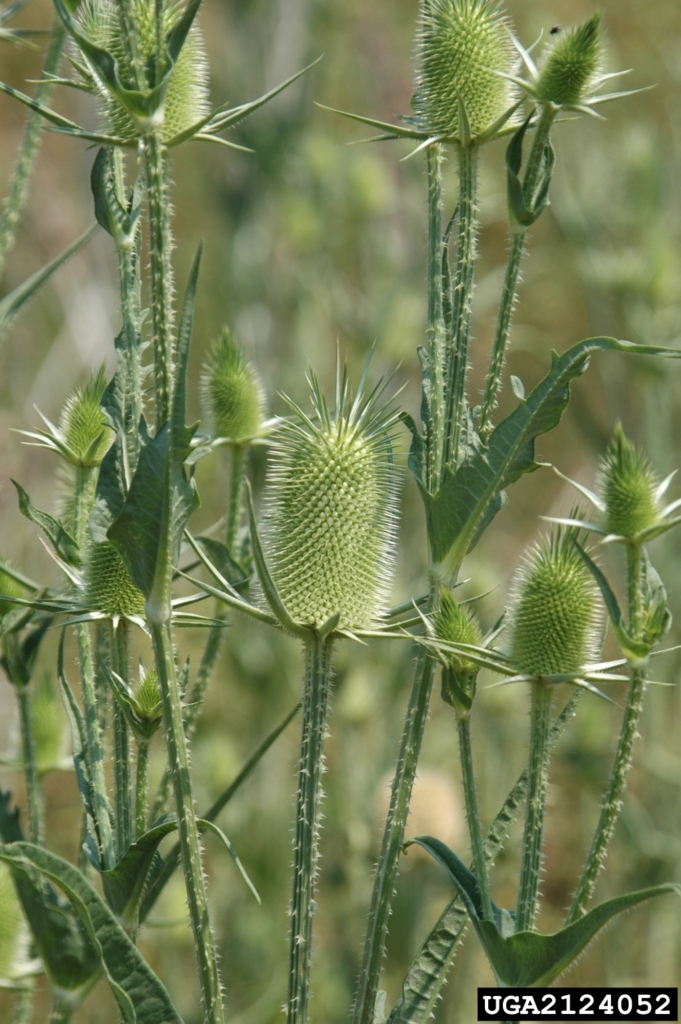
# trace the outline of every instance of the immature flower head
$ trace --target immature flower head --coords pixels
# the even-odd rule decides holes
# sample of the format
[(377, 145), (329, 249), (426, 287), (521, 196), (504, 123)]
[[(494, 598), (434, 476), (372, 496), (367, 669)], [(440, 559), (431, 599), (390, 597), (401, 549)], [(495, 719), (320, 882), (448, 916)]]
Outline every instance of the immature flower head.
[(493, 0), (422, 0), (417, 42), (417, 87), (414, 104), (419, 126), (431, 135), (461, 139), (460, 103), (464, 105), (472, 138), (479, 136), (500, 119), (514, 102), (513, 88), (502, 75), (514, 71), (515, 58), (507, 20), (501, 13), (499, 4)]
[(106, 420), (101, 404), (106, 384), (105, 368), (101, 367), (97, 373), (93, 373), (85, 384), (76, 388), (65, 404), (59, 420), (58, 430), (65, 447), (64, 454), (72, 464), (87, 467), (96, 466), (100, 464), (113, 440), (113, 433)]
[(313, 375), (311, 380), (314, 415), (312, 419), (293, 405), (297, 419), (283, 423), (273, 438), (272, 470), (266, 488), (266, 550), (271, 576), (290, 615), (298, 624), (320, 626), (338, 612), (340, 628), (360, 629), (369, 627), (379, 616), (391, 579), (395, 533), (396, 478), (392, 455), (391, 430), (396, 415), (378, 402), (379, 388), (366, 399), (361, 392), (352, 400), (345, 376), (337, 388), (336, 409), (330, 411)]
[(90, 545), (88, 551), (84, 574), (85, 592), (84, 602), (90, 611), (101, 612), (110, 617), (144, 617), (145, 603), (144, 597), (134, 584), (124, 563), (117, 551), (109, 541)]
[(573, 541), (574, 531), (556, 530), (530, 553), (516, 578), (512, 617), (510, 661), (517, 672), (539, 677), (557, 674), (577, 674), (595, 654), (598, 617), (597, 591), (593, 580)]
[(224, 327), (212, 350), (208, 361), (204, 366), (201, 381), (201, 393), (206, 416), (213, 436), (242, 441), (257, 434), (262, 426), (264, 406), (264, 394), (258, 375), (251, 362), (247, 359), (228, 328)]
[(605, 455), (600, 476), (600, 497), (605, 507), (605, 528), (607, 532), (630, 540), (644, 530), (655, 525), (659, 517), (658, 482), (647, 459), (624, 435), (622, 428), (618, 423)]
[(149, 743), (162, 722), (162, 704), (156, 669), (145, 670), (141, 662), (138, 687), (133, 691), (125, 680), (113, 673), (108, 674), (114, 694), (139, 742)]
[[(446, 643), (453, 644), (463, 644), (480, 646), (482, 641), (482, 632), (478, 621), (473, 612), (466, 606), (458, 603), (449, 589), (442, 589), (440, 597), (439, 607), (433, 623), (436, 638)], [(456, 671), (471, 671), (475, 666), (462, 655), (449, 654), (445, 655), (449, 666)]]
[(603, 46), (601, 38), (601, 14), (597, 12), (590, 18), (578, 26), (559, 31), (545, 51), (538, 68), (538, 76), (535, 86), (537, 99), (543, 103), (551, 103), (557, 106), (575, 106), (584, 102), (598, 85), (603, 56)]
[[(209, 113), (208, 92), (208, 68), (203, 41), (199, 29), (194, 25), (191, 29), (171, 73), (163, 110), (163, 141), (168, 141), (194, 124)], [(79, 11), (80, 25), (85, 34), (97, 45), (107, 50), (117, 61), (123, 84), (130, 89), (136, 88), (132, 72), (128, 65), (124, 35), (118, 4), (110, 0), (88, 0)], [(149, 73), (154, 67), (156, 37), (154, 0), (131, 0), (129, 5), (132, 22), (134, 26), (140, 63)], [(87, 80), (94, 85), (101, 99), (110, 134), (130, 142), (140, 135), (140, 128), (126, 108), (112, 96), (110, 92), (98, 86), (98, 78), (86, 64)], [(177, 0), (162, 0), (165, 35), (173, 28), (182, 15), (183, 7)], [(154, 84), (149, 80), (147, 87)]]

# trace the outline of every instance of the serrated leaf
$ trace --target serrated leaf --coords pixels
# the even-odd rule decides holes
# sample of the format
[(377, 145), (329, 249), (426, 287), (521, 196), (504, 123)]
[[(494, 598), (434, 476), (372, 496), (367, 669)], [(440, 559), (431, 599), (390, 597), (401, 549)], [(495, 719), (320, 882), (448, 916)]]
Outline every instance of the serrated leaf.
[(43, 530), (60, 558), (68, 565), (78, 567), (81, 563), (80, 550), (77, 543), (60, 522), (48, 513), (38, 510), (32, 503), (28, 494), (16, 481), (12, 480), (18, 494), (20, 511), (28, 519)]
[(509, 987), (530, 987), (547, 986), (562, 974), (596, 935), (600, 929), (617, 915), (645, 901), (669, 893), (681, 894), (681, 884), (669, 883), (608, 900), (595, 908), (571, 925), (552, 935), (541, 935), (535, 932), (514, 932), (515, 915), (492, 904), (494, 921), (482, 920), (482, 904), (476, 878), (447, 846), (439, 840), (425, 836), (416, 838), (412, 842), (423, 847), (445, 868), (461, 896), (492, 967), (499, 985)]
[(65, 860), (33, 844), (18, 842), (0, 848), (0, 859), (9, 864), (13, 871), (30, 876), (33, 870), (38, 871), (61, 889), (67, 897), (80, 924), (85, 931), (119, 1006), (125, 1024), (183, 1024), (164, 986), (148, 966), (111, 911), (79, 871)]
[(681, 351), (652, 346), (639, 345), (610, 338), (596, 337), (578, 343), (560, 356), (553, 352), (551, 370), (519, 407), (493, 430), (486, 449), (468, 451), (464, 460), (455, 472), (446, 466), (442, 485), (435, 495), (424, 495), (429, 539), (433, 561), (447, 573), (453, 572), (460, 564), (491, 501), (505, 488), (524, 474), (539, 468), (534, 458), (534, 444), (537, 437), (551, 430), (557, 425), (568, 402), (571, 381), (583, 373), (593, 352), (609, 350), (641, 355), (655, 355), (680, 358)]

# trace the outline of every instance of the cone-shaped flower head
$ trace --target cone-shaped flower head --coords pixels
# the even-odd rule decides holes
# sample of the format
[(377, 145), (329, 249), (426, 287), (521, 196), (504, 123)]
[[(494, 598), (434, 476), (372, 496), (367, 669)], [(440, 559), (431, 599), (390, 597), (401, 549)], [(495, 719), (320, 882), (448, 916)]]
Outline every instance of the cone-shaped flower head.
[(213, 348), (208, 361), (204, 367), (201, 379), (201, 393), (206, 417), (212, 433), (216, 437), (227, 438), (236, 442), (252, 437), (258, 433), (262, 424), (264, 408), (264, 394), (258, 375), (253, 365), (245, 356), (229, 329), (225, 326)]
[(659, 517), (658, 482), (647, 459), (624, 435), (622, 428), (618, 423), (605, 455), (600, 476), (600, 497), (605, 506), (605, 527), (607, 532), (630, 540), (644, 530), (655, 525)]
[(22, 916), (10, 869), (4, 863), (0, 863), (0, 978), (7, 979), (13, 976), (13, 969), (20, 952), (22, 924)]
[(140, 717), (146, 720), (160, 723), (161, 717), (161, 698), (156, 669), (151, 669), (142, 673), (138, 687), (135, 693), (135, 698), (137, 702)]
[(414, 105), (419, 126), (431, 135), (461, 139), (460, 124), (460, 103), (464, 105), (472, 138), (476, 138), (497, 122), (515, 101), (513, 87), (501, 74), (511, 74), (515, 66), (515, 56), (507, 21), (495, 0), (422, 0), (417, 40), (417, 86)]
[(576, 674), (595, 656), (598, 618), (598, 604), (595, 584), (573, 541), (574, 531), (557, 530), (530, 553), (516, 578), (511, 631), (511, 662), (517, 672), (539, 677), (557, 674)]
[(392, 409), (379, 404), (380, 386), (366, 399), (361, 390), (352, 400), (345, 375), (337, 386), (336, 409), (331, 413), (315, 377), (311, 376), (314, 416), (310, 418), (294, 405), (295, 419), (284, 423), (273, 437), (272, 470), (266, 487), (266, 526), (265, 549), (271, 575), (288, 612), (297, 623), (318, 627), (339, 612), (341, 628), (358, 629), (369, 627), (381, 613), (391, 578), (395, 537), (396, 477), (393, 461), (391, 432), (396, 418)]
[(92, 544), (88, 551), (84, 574), (85, 590), (85, 603), (90, 611), (99, 611), (113, 618), (120, 616), (129, 617), (143, 617), (145, 610), (144, 597), (134, 584), (124, 563), (117, 551), (109, 541)]
[(598, 12), (578, 26), (559, 31), (543, 54), (538, 70), (538, 77), (535, 84), (535, 95), (540, 102), (553, 104), (557, 106), (576, 106), (584, 102), (598, 85), (603, 56), (603, 46), (601, 36), (601, 16)]
[[(449, 589), (443, 589), (440, 596), (439, 607), (433, 623), (436, 639), (452, 644), (464, 644), (480, 646), (482, 639), (482, 632), (478, 621), (473, 612), (467, 607), (458, 603)], [(445, 657), (449, 666), (455, 671), (470, 671), (474, 669), (474, 664), (462, 656), (446, 652)]]
[[(171, 74), (164, 102), (162, 138), (166, 142), (187, 129), (208, 114), (208, 68), (202, 36), (194, 23), (181, 50)], [(118, 3), (113, 0), (88, 0), (80, 7), (79, 18), (81, 28), (93, 43), (109, 52), (116, 59), (122, 84), (133, 91), (137, 86), (127, 58), (124, 32)], [(155, 17), (155, 0), (130, 0), (128, 6), (135, 33), (140, 65), (150, 74), (154, 74), (156, 34)], [(105, 89), (99, 86), (99, 79), (89, 66), (86, 58), (78, 54), (88, 72), (86, 79), (96, 90), (101, 99), (109, 133), (130, 142), (140, 135), (140, 128), (126, 108)], [(162, 0), (165, 35), (178, 23), (184, 7), (176, 0)], [(145, 84), (149, 88), (155, 83), (151, 80)]]
[(3, 596), (10, 598), (20, 598), (25, 596), (25, 590), (3, 567), (2, 563), (0, 563), (0, 622), (9, 613), (19, 606), (8, 600), (2, 600)]
[(105, 370), (102, 366), (97, 373), (92, 374), (85, 384), (77, 388), (67, 400), (61, 414), (58, 427), (59, 434), (65, 448), (62, 452), (72, 464), (87, 467), (96, 466), (100, 464), (113, 440), (113, 432), (107, 423), (101, 404), (106, 385)]

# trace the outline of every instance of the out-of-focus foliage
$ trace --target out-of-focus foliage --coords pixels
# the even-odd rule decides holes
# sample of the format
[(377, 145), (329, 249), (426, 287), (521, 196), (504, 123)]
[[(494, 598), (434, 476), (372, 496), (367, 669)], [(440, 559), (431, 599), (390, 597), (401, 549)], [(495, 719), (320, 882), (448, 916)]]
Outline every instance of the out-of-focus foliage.
[[(312, 100), (390, 120), (410, 104), (415, 0), (375, 5), (356, 0), (206, 0), (200, 19), (212, 70), (212, 93), (238, 103), (272, 86), (324, 52), (315, 70), (229, 137), (255, 150), (253, 157), (199, 144), (185, 147), (175, 162), (178, 279), (184, 279), (200, 236), (206, 243), (198, 295), (190, 415), (200, 413), (198, 375), (213, 338), (226, 322), (244, 343), (265, 385), (272, 412), (285, 412), (279, 390), (306, 402), (305, 370), (311, 361), (331, 384), (337, 338), (356, 372), (377, 340), (376, 370), (400, 366), (404, 406), (417, 415), (420, 377), (415, 351), (424, 338), (425, 174), (421, 156), (401, 164), (408, 142), (347, 147), (365, 132), (312, 106)], [(680, 344), (681, 320), (681, 11), (675, 0), (602, 0), (612, 69), (634, 67), (627, 84), (657, 88), (606, 108), (608, 124), (569, 121), (557, 126), (552, 205), (533, 231), (507, 369), (529, 388), (545, 373), (549, 353), (596, 333), (656, 344)], [(378, 839), (412, 670), (408, 648), (378, 643), (360, 652), (340, 644), (330, 724), (312, 1020), (330, 1024), (347, 1020)], [(0, 344), (0, 538), (12, 537), (12, 563), (43, 580), (53, 571), (35, 543), (34, 528), (19, 516), (8, 477), (20, 478), (41, 508), (53, 509), (58, 499), (49, 453), (24, 447), (9, 429), (39, 427), (33, 403), (54, 420), (70, 390), (105, 359), (113, 366), (113, 338), (118, 329), (115, 267), (109, 240), (101, 234), (53, 279)], [(290, 726), (221, 820), (263, 900), (260, 908), (211, 845), (206, 854), (231, 1022), (265, 1024), (278, 1020), (284, 992), (291, 827), (297, 725)], [(660, 478), (679, 464), (679, 372), (665, 363), (603, 354), (579, 383), (560, 429), (541, 442), (540, 455), (590, 487), (616, 418), (645, 450)], [(195, 740), (193, 761), (200, 810), (228, 784), (249, 752), (298, 698), (299, 654), (293, 642), (234, 617)], [(599, 892), (601, 898), (681, 876), (681, 709), (677, 689), (654, 688), (649, 696), (625, 806)], [(599, 806), (619, 727), (620, 710), (586, 696), (551, 762), (542, 930), (555, 930), (572, 893)], [(0, 295), (61, 250), (93, 217), (88, 178), (94, 153), (46, 132), (25, 220)], [(570, 985), (672, 985), (681, 979), (681, 936), (676, 902), (657, 901), (604, 934), (568, 976)], [(573, 493), (545, 470), (523, 481), (463, 569), (469, 595), (503, 584), (477, 606), (486, 629), (504, 605), (508, 582), (523, 546), (537, 534), (539, 514), (567, 514)], [(486, 690), (482, 674), (474, 723), (483, 823), (489, 823), (521, 763), (527, 731), (526, 696), (521, 689)], [(437, 833), (466, 858), (453, 712), (435, 693), (413, 808), (414, 832)], [(481, 387), (506, 252), (503, 142), (484, 153), (480, 274), (475, 306), (472, 389)], [(438, 870), (413, 848), (405, 859), (393, 912), (385, 984), (393, 1002), (405, 967), (451, 892)], [(178, 874), (142, 935), (143, 952), (170, 987), (187, 1024), (200, 1019), (182, 881)], [(477, 984), (491, 984), (489, 969), (474, 942), (464, 943), (436, 1019), (459, 1024), (473, 1020)], [(48, 845), (73, 860), (77, 855), (80, 804), (72, 774), (52, 774), (46, 783)], [(405, 483), (396, 601), (425, 588), (421, 506), (412, 481)], [(573, 23), (592, 14), (591, 0), (510, 0), (507, 6), (525, 45), (560, 22)], [(198, 466), (201, 529), (224, 514), (229, 459), (220, 450)], [(25, 115), (5, 97), (0, 99), (0, 182), (5, 186)], [(655, 542), (677, 620), (681, 622), (681, 538), (673, 533)], [(38, 73), (40, 55), (2, 47), (0, 76), (18, 87)], [(513, 899), (517, 865), (511, 852), (499, 861), (493, 880), (493, 898), (505, 906)], [(78, 1024), (112, 1021), (116, 1013), (102, 987), (79, 1011)], [(13, 693), (0, 683), (1, 751), (13, 749)], [(60, 111), (93, 119), (86, 95), (78, 92), (59, 97)], [(49, 4), (35, 0), (25, 11), (24, 23), (43, 27), (50, 17)], [(252, 466), (257, 491), (264, 472), (264, 449), (255, 449)], [(455, 170), (446, 168), (448, 209), (455, 202)], [(0, 993), (0, 1020), (9, 1014), (13, 995)], [(185, 637), (198, 660), (203, 636)], [(54, 649), (45, 644), (45, 671), (54, 665)], [(679, 667), (670, 663), (664, 677), (676, 682)], [(500, 412), (516, 401), (508, 388)]]

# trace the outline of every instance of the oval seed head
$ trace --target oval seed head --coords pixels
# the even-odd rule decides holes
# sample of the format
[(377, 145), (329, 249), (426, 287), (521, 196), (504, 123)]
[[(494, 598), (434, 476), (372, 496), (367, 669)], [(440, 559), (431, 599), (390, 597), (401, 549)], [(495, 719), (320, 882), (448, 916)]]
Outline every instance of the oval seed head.
[(264, 406), (264, 394), (258, 375), (251, 362), (247, 359), (228, 328), (224, 327), (204, 367), (201, 379), (201, 393), (206, 416), (213, 435), (237, 441), (242, 441), (257, 434), (262, 426)]
[[(209, 113), (208, 67), (202, 35), (195, 22), (187, 37), (171, 73), (166, 95), (163, 116), (162, 140), (166, 142), (187, 129)], [(121, 23), (118, 4), (109, 0), (89, 0), (80, 7), (79, 18), (83, 32), (97, 45), (107, 50), (118, 62), (119, 73), (124, 85), (131, 89), (136, 89), (134, 77), (127, 61), (123, 27)], [(153, 70), (153, 57), (155, 49), (155, 0), (130, 0), (130, 16), (134, 25), (141, 66)], [(128, 111), (108, 91), (99, 87), (96, 75), (90, 74), (87, 81), (94, 84), (102, 102), (108, 130), (114, 136), (130, 141), (140, 136), (140, 129)], [(166, 35), (177, 23), (183, 12), (183, 6), (175, 0), (164, 0), (163, 5), (164, 29)], [(79, 54), (86, 64), (88, 59)]]
[(505, 113), (515, 100), (513, 86), (497, 72), (511, 74), (516, 62), (507, 20), (501, 13), (499, 4), (493, 0), (422, 0), (416, 47), (417, 79), (414, 107), (420, 126), (430, 134), (456, 138), (460, 135), (459, 102), (463, 101), (473, 139), (485, 131)]
[[(436, 638), (445, 642), (455, 644), (466, 644), (479, 646), (482, 639), (482, 632), (477, 619), (472, 611), (467, 607), (458, 603), (449, 589), (443, 589), (441, 593), (439, 607), (433, 623)], [(475, 668), (474, 663), (464, 657), (447, 652), (443, 652), (443, 656), (446, 660), (449, 667), (456, 671), (470, 671)]]
[(0, 562), (0, 622), (8, 614), (19, 606), (11, 601), (2, 599), (3, 596), (10, 598), (20, 598), (25, 596), (25, 590), (4, 568)]
[(85, 384), (76, 388), (72, 395), (67, 399), (59, 420), (59, 432), (70, 453), (69, 461), (78, 466), (89, 467), (100, 465), (113, 440), (113, 432), (107, 423), (101, 404), (106, 385), (105, 369), (103, 365), (97, 373), (93, 373)]
[(64, 722), (62, 705), (48, 676), (43, 678), (36, 688), (31, 698), (30, 707), (31, 724), (35, 749), (36, 762), (39, 774), (43, 774), (50, 769), (54, 770), (59, 764), (62, 758), (64, 742)]
[(144, 597), (134, 584), (124, 563), (117, 551), (108, 540), (102, 543), (92, 544), (89, 549), (84, 573), (85, 585), (85, 603), (90, 611), (99, 611), (111, 617), (121, 616), (136, 617), (145, 616), (145, 602)]
[(556, 531), (530, 553), (516, 577), (511, 630), (511, 660), (516, 671), (537, 677), (558, 674), (576, 674), (595, 656), (598, 619), (597, 593), (593, 579), (573, 542), (574, 531)]
[(603, 59), (603, 47), (600, 28), (601, 14), (598, 12), (582, 24), (559, 32), (552, 37), (552, 41), (544, 52), (538, 71), (538, 76), (535, 86), (535, 94), (540, 103), (551, 103), (557, 106), (573, 106), (583, 103), (597, 83)]
[(284, 422), (273, 437), (272, 467), (265, 494), (266, 522), (265, 549), (272, 578), (289, 613), (300, 625), (319, 626), (339, 612), (341, 628), (358, 629), (369, 627), (381, 613), (392, 575), (396, 521), (396, 475), (393, 461), (391, 431), (396, 415), (385, 406), (378, 405), (379, 387), (366, 399), (349, 395), (345, 377), (339, 387), (335, 412), (330, 412), (313, 375), (311, 381), (315, 417), (309, 418), (294, 406), (297, 419)]
[(21, 953), (22, 924), (23, 920), (10, 869), (4, 863), (0, 863), (0, 978), (7, 979), (13, 976), (15, 964)]
[(605, 525), (608, 532), (631, 540), (641, 531), (655, 524), (658, 517), (657, 481), (648, 460), (626, 438), (619, 423), (607, 450), (601, 470), (599, 491), (606, 508)]

